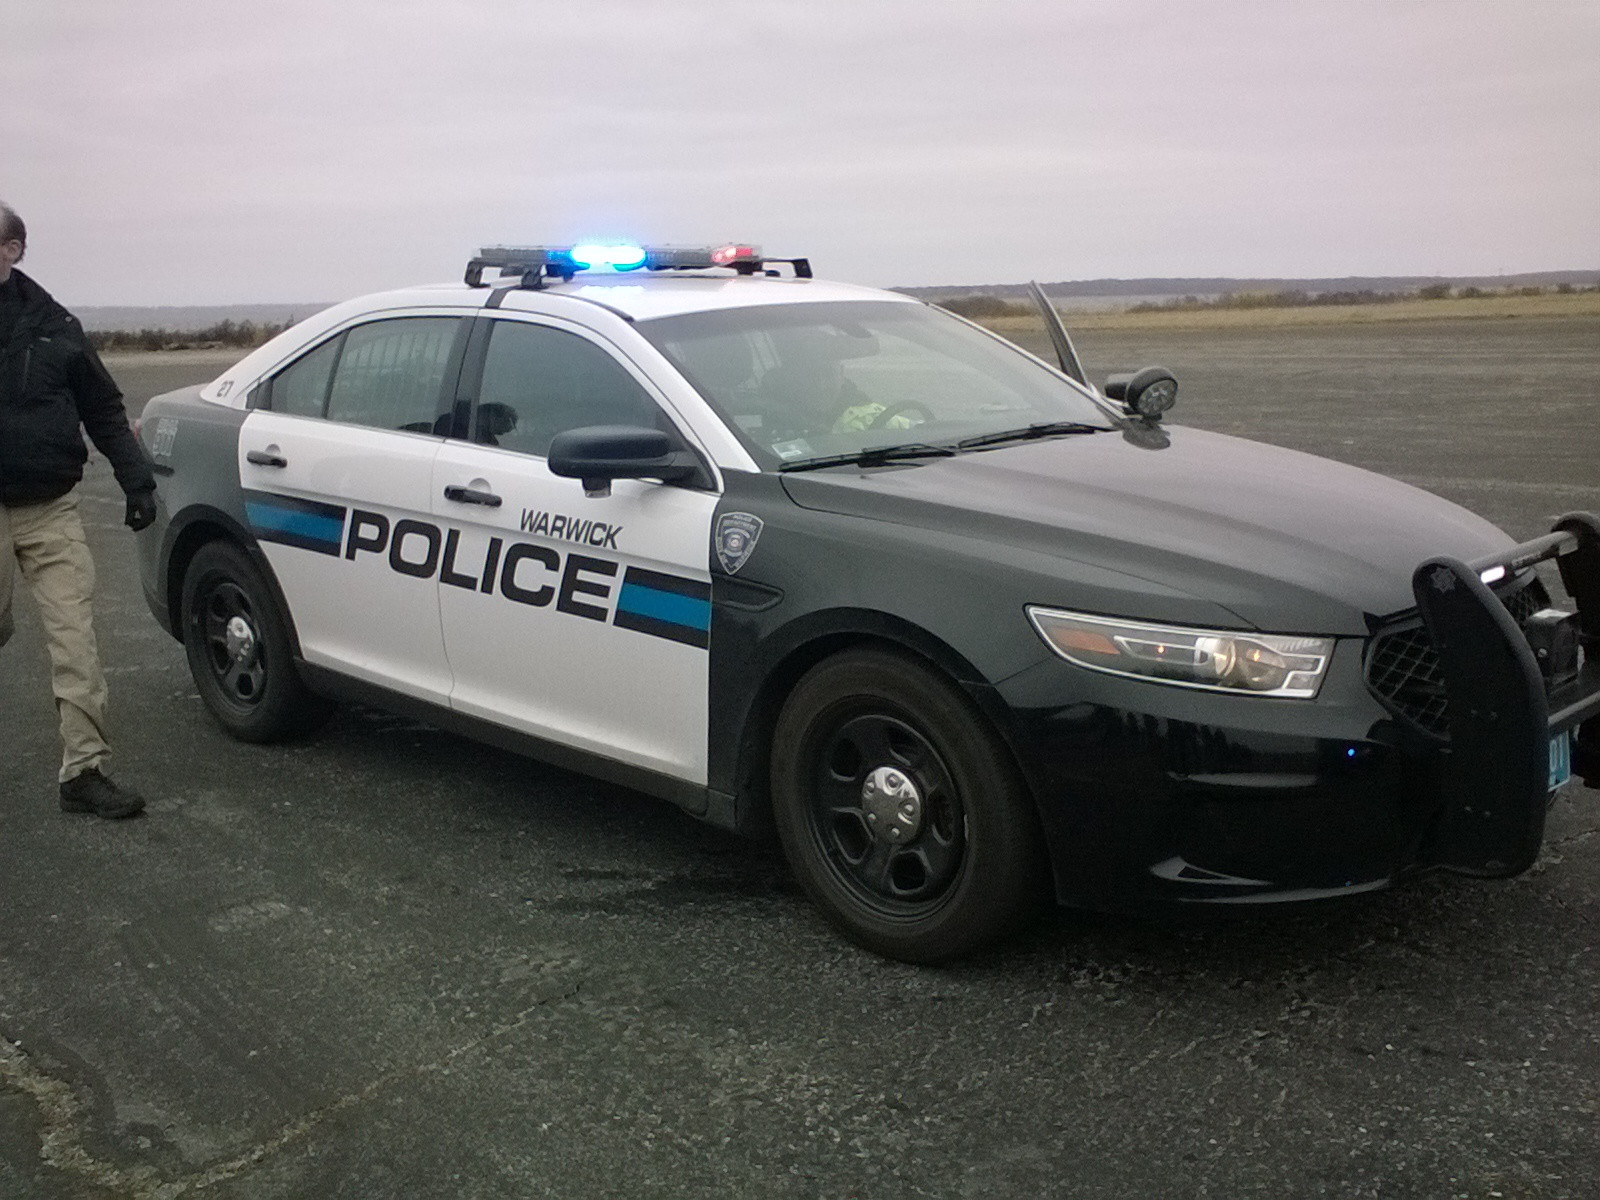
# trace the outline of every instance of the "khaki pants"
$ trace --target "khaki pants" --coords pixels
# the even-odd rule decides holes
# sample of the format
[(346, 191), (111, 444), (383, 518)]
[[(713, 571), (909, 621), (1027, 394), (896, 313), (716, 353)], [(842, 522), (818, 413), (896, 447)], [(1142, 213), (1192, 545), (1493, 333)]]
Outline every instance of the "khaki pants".
[(52, 681), (64, 750), (59, 779), (64, 782), (88, 769), (102, 767), (109, 754), (105, 728), (107, 688), (98, 657), (91, 610), (95, 573), (78, 510), (75, 490), (58, 499), (34, 504), (0, 504), (0, 645), (4, 645), (13, 632), (12, 599), (17, 567), (32, 590), (46, 635), (52, 666)]

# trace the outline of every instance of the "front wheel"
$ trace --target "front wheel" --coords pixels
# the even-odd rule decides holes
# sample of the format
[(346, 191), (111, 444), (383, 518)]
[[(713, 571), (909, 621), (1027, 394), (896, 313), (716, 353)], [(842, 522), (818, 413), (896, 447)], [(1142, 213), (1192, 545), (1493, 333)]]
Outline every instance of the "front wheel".
[(948, 679), (904, 654), (866, 648), (841, 654), (818, 665), (799, 682), (780, 715), (773, 743), (772, 786), (776, 823), (788, 859), (803, 885), (831, 922), (855, 941), (886, 956), (917, 963), (937, 963), (969, 952), (1019, 929), (1041, 904), (1045, 874), (1042, 838), (1027, 791), (1005, 749), (964, 694)]
[(182, 595), (182, 634), (189, 665), (201, 698), (215, 719), (233, 736), (245, 741), (268, 742), (309, 730), (324, 721), (333, 706), (308, 690), (295, 669), (287, 624), (258, 569), (243, 550), (229, 542), (216, 541), (203, 546), (192, 559), (185, 574)]

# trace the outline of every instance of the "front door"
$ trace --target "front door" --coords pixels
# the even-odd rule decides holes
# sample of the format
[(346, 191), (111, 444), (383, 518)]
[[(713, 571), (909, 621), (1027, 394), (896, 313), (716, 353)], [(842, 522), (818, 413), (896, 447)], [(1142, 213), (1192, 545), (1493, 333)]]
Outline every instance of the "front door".
[(587, 497), (579, 481), (551, 474), (545, 459), (551, 437), (565, 429), (597, 424), (656, 425), (667, 420), (643, 376), (608, 344), (582, 331), (550, 323), (500, 318), (492, 326), (469, 442), (447, 441), (434, 463), (433, 512), (446, 532), (440, 571), (440, 606), (456, 710), (698, 785), (706, 783), (708, 659), (710, 616), (709, 538), (717, 496), (706, 491), (642, 480), (617, 480), (605, 498)]

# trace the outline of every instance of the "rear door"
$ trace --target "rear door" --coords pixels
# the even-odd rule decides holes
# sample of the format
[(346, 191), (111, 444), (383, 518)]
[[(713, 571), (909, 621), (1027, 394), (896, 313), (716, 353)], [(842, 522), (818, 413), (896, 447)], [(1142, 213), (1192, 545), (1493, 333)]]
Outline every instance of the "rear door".
[(440, 609), (453, 683), (452, 707), (553, 741), (697, 784), (706, 782), (710, 529), (717, 498), (714, 491), (644, 480), (617, 480), (605, 498), (586, 496), (580, 482), (552, 475), (545, 459), (552, 436), (566, 429), (607, 423), (675, 429), (651, 380), (618, 347), (588, 329), (552, 318), (529, 319), (506, 316), (490, 322), (469, 440), (446, 442), (434, 462), (433, 506), (437, 522), (446, 529), (440, 572)]
[(460, 363), (467, 322), (461, 315), (400, 315), (355, 324), (326, 340), (276, 375), (244, 423), (239, 442), (239, 470), (250, 524), (282, 587), (307, 661), (439, 703), (448, 703), (451, 680), (439, 619), (437, 575), (444, 535), (431, 518), (432, 476)]

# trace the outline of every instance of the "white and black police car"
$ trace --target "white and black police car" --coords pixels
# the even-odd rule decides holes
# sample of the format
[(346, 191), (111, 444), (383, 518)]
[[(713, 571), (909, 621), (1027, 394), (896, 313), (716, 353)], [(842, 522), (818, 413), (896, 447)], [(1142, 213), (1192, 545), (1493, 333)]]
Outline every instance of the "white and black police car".
[[(710, 823), (754, 833), (775, 829), (794, 872), (827, 917), (864, 946), (908, 961), (942, 961), (1004, 936), (1047, 899), (1100, 908), (1297, 901), (1369, 892), (1430, 866), (1490, 877), (1525, 871), (1539, 852), (1549, 797), (1573, 773), (1600, 787), (1600, 518), (1578, 512), (1522, 546), (1462, 508), (1392, 480), (1281, 448), (1160, 423), (1177, 384), (1159, 367), (1090, 387), (1053, 310), (1043, 307), (1061, 363), (1051, 366), (960, 318), (905, 296), (813, 279), (806, 259), (768, 259), (755, 247), (665, 248), (606, 246), (487, 248), (470, 262), (464, 283), (378, 294), (334, 307), (268, 342), (210, 384), (151, 400), (140, 435), (160, 474), (160, 521), (140, 538), (143, 584), (153, 614), (185, 647), (202, 699), (232, 735), (260, 742), (307, 730), (337, 697), (376, 704), (667, 798)], [(1553, 558), (1576, 612), (1556, 609), (1535, 564)]]

